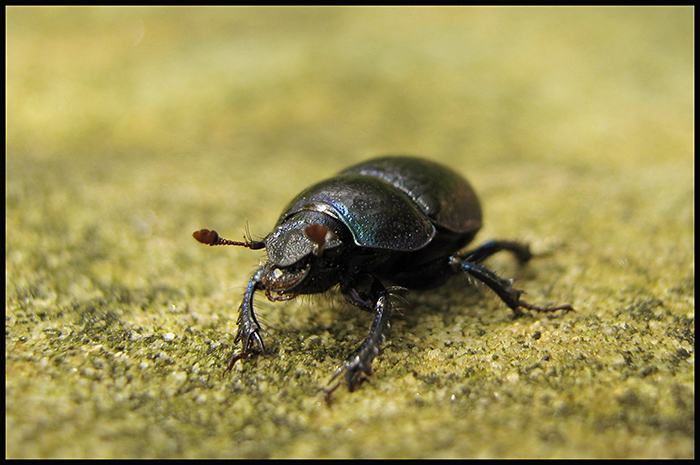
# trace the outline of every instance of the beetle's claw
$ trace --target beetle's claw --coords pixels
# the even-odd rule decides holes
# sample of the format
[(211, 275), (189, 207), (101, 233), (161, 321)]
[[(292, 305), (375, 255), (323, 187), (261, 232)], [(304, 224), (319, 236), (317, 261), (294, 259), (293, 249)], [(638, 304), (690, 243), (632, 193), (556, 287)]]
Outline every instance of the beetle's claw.
[(259, 328), (258, 328), (245, 335), (239, 331), (239, 332), (234, 341), (236, 343), (241, 340), (243, 341), (241, 352), (233, 357), (229, 363), (223, 374), (230, 372), (237, 361), (246, 359), (254, 350), (254, 341), (257, 346), (259, 352), (263, 353), (265, 352), (263, 341), (258, 332)]
[(529, 311), (541, 313), (550, 313), (562, 310), (567, 312), (571, 311), (575, 311), (573, 307), (569, 304), (557, 306), (545, 307), (541, 307), (533, 305), (523, 301), (519, 300), (518, 303), (518, 307), (514, 311), (516, 316), (521, 316), (525, 313), (520, 309), (525, 309)]
[(222, 376), (227, 374), (227, 373), (231, 371), (237, 361), (240, 360), (247, 358), (247, 356), (250, 354), (246, 352), (242, 352), (232, 357), (232, 358), (227, 367), (222, 374)]
[(259, 336), (260, 327), (257, 325), (253, 328), (244, 329), (244, 326), (239, 326), (239, 330), (233, 343), (237, 343), (242, 340), (242, 346), (243, 352), (250, 353), (253, 349), (253, 340), (257, 344), (258, 350), (263, 354), (265, 350), (264, 344), (260, 335)]
[[(324, 394), (326, 403), (330, 404), (331, 396), (345, 381), (350, 392), (353, 392), (360, 381), (361, 383), (363, 373), (368, 376), (371, 375), (371, 363), (363, 363), (360, 356), (355, 356), (345, 362), (338, 368), (329, 381), (326, 387), (320, 389)], [(345, 373), (344, 379), (339, 378)]]
[(261, 337), (258, 332), (259, 328), (251, 334), (246, 338), (246, 343), (245, 348), (246, 352), (252, 352), (253, 339), (257, 345), (258, 349), (261, 353), (265, 352), (263, 341)]
[(334, 383), (335, 380), (344, 372), (346, 368), (345, 363), (339, 367), (329, 381), (327, 386), (319, 388), (324, 393), (324, 397), (326, 404), (330, 405), (331, 396), (335, 391), (344, 381), (341, 379)]
[(362, 358), (358, 355), (349, 360), (344, 363), (344, 368), (346, 375), (346, 381), (350, 392), (353, 392), (358, 383), (361, 381), (361, 377), (364, 372), (367, 376), (371, 375), (371, 360), (369, 363), (363, 362)]

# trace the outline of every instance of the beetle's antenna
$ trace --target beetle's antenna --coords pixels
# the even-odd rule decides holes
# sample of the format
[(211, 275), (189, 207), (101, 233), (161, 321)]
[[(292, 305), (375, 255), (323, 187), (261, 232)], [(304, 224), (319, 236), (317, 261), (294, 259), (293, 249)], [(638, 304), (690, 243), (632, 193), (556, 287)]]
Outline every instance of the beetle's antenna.
[(253, 250), (264, 248), (266, 244), (262, 241), (256, 241), (244, 236), (245, 241), (243, 242), (229, 240), (220, 237), (216, 231), (204, 229), (193, 232), (194, 238), (201, 243), (212, 246), (223, 245), (230, 245), (247, 247)]

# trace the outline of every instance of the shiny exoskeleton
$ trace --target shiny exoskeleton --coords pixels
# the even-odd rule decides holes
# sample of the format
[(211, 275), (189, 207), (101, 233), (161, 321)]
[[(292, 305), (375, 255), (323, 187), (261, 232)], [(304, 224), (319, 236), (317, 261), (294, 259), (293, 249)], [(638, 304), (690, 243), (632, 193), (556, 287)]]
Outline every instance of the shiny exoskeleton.
[(344, 371), (349, 391), (354, 390), (363, 373), (370, 375), (372, 362), (379, 352), (388, 330), (392, 311), (392, 289), (424, 289), (440, 286), (453, 275), (466, 273), (492, 289), (507, 306), (518, 314), (523, 309), (541, 312), (572, 310), (571, 306), (538, 307), (523, 301), (519, 290), (513, 288), (513, 280), (502, 279), (480, 263), (501, 249), (511, 252), (521, 264), (527, 262), (532, 256), (527, 245), (511, 241), (491, 240), (470, 251), (460, 252), (474, 237), (482, 225), (482, 212), (478, 198), (468, 182), (449, 168), (421, 158), (397, 156), (372, 159), (343, 170), (338, 175), (309, 187), (292, 200), (281, 215), (273, 231), (260, 242), (246, 238), (244, 243), (222, 239), (215, 231), (201, 230), (194, 233), (196, 239), (208, 245), (236, 245), (256, 249), (266, 248), (268, 260), (250, 279), (239, 312), (236, 342), (241, 342), (243, 350), (229, 363), (229, 370), (236, 361), (246, 357), (255, 350), (264, 350), (260, 326), (253, 311), (253, 299), (255, 291), (264, 291), (270, 301), (287, 300), (302, 294), (318, 294), (337, 286), (348, 301), (360, 308), (374, 313), (374, 320), (367, 338), (336, 372), (334, 379)]

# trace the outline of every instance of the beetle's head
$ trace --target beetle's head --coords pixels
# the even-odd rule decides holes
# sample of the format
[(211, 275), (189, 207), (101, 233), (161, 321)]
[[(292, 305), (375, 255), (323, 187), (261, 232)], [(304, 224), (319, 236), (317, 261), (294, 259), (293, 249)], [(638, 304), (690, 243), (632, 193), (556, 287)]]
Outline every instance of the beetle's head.
[[(262, 282), (271, 300), (283, 300), (296, 296), (295, 289), (308, 278), (314, 265), (318, 266), (327, 258), (334, 255), (342, 243), (340, 236), (342, 228), (341, 223), (327, 213), (310, 210), (303, 210), (280, 222), (272, 233), (265, 238), (265, 246), (267, 250), (268, 260), (264, 267)], [(277, 293), (274, 298), (272, 293)]]
[(193, 237), (200, 242), (209, 245), (233, 245), (256, 249), (267, 248), (268, 259), (263, 268), (262, 284), (270, 300), (286, 300), (295, 297), (298, 293), (297, 288), (314, 274), (311, 269), (322, 270), (324, 261), (333, 258), (341, 248), (343, 243), (340, 237), (344, 227), (341, 222), (328, 213), (314, 210), (302, 210), (280, 221), (274, 230), (262, 242), (245, 237), (243, 243), (222, 238), (214, 231), (203, 229), (193, 233)]

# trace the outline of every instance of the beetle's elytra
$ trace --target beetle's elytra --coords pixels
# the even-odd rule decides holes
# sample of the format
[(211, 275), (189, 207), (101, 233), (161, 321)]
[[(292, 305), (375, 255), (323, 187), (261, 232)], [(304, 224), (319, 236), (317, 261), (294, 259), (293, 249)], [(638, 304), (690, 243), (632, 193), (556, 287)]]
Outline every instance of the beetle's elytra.
[(235, 341), (242, 344), (242, 351), (233, 358), (228, 368), (257, 349), (264, 350), (260, 326), (254, 314), (253, 299), (255, 291), (264, 291), (269, 300), (288, 300), (298, 295), (322, 293), (337, 285), (347, 300), (361, 309), (373, 312), (375, 317), (368, 336), (336, 372), (334, 379), (343, 372), (350, 392), (355, 389), (363, 373), (370, 375), (372, 363), (386, 337), (392, 311), (392, 288), (423, 289), (440, 286), (453, 275), (466, 273), (492, 289), (505, 304), (518, 314), (523, 309), (540, 312), (574, 309), (569, 305), (539, 307), (523, 301), (519, 290), (513, 288), (513, 280), (502, 279), (481, 264), (485, 259), (502, 250), (511, 251), (520, 263), (526, 263), (532, 256), (527, 245), (512, 241), (492, 240), (470, 251), (461, 252), (482, 226), (482, 213), (479, 200), (468, 182), (449, 168), (420, 158), (397, 156), (372, 159), (353, 166), (304, 190), (287, 205), (273, 230), (261, 242), (246, 238), (242, 243), (220, 238), (215, 231), (201, 230), (192, 234), (198, 241), (210, 245), (236, 245), (256, 249), (266, 248), (268, 261), (255, 272), (249, 282), (239, 309), (238, 330)]

